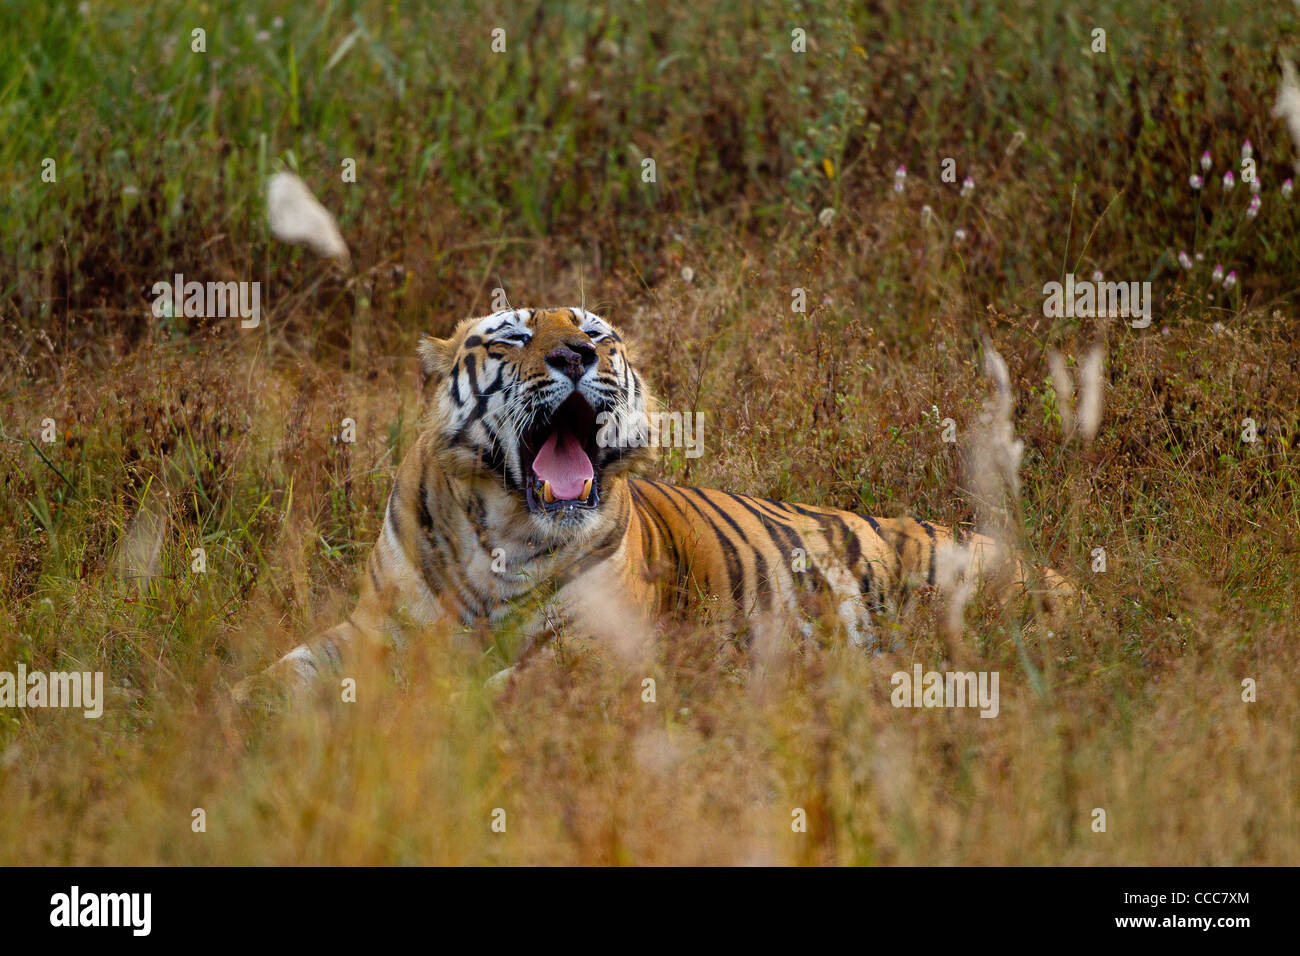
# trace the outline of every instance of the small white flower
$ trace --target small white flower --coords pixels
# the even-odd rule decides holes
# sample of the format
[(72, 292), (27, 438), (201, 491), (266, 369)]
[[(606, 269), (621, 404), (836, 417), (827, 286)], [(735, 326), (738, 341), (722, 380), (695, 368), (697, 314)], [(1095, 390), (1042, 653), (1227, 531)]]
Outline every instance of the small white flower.
[(1258, 215), (1261, 204), (1260, 196), (1254, 195), (1247, 209), (1245, 214), (1248, 219), (1253, 219)]
[(1189, 183), (1192, 189), (1198, 191), (1203, 187), (1204, 181), (1202, 177), (1198, 174), (1193, 173), (1189, 178)]
[(1194, 255), (1194, 259), (1197, 263), (1204, 261), (1204, 254), (1198, 251)]
[(1222, 282), (1225, 289), (1234, 287), (1237, 281), (1235, 271), (1229, 271)]
[(1212, 332), (1216, 334), (1220, 334), (1225, 330), (1225, 326), (1220, 322), (1216, 322), (1212, 326)]
[(1224, 277), (1224, 271), (1221, 264), (1216, 264), (1212, 270), (1211, 281), (1216, 284), (1222, 281)]
[(818, 215), (818, 222), (824, 227), (829, 226), (835, 217), (836, 213), (835, 208), (827, 207), (822, 209)]
[(270, 31), (261, 30), (256, 32), (254, 36), (255, 42), (261, 43), (265, 43), (269, 41), (271, 37)]
[(1253, 147), (1250, 140), (1248, 139), (1244, 141), (1241, 150), (1241, 157), (1244, 159), (1249, 159), (1253, 157)]
[(953, 241), (958, 244), (964, 242), (967, 236), (965, 230), (961, 228), (956, 228), (953, 233)]
[(1224, 189), (1229, 191), (1233, 189), (1235, 185), (1235, 178), (1232, 171), (1228, 169), (1225, 173), (1222, 181)]
[(1280, 192), (1284, 199), (1289, 199), (1293, 190), (1293, 183), (1291, 178), (1287, 178), (1280, 187)]
[(929, 223), (933, 216), (932, 208), (928, 205), (923, 205), (921, 212), (921, 217), (923, 224)]
[(968, 176), (963, 181), (960, 194), (964, 199), (974, 193), (975, 185), (973, 178)]
[(1189, 255), (1184, 251), (1180, 251), (1177, 258), (1180, 266), (1186, 270), (1189, 270), (1193, 268), (1193, 262)]
[(1104, 279), (1104, 273), (1100, 270), (1095, 270), (1092, 274), (1092, 281), (1097, 282), (1102, 282)]
[(894, 175), (894, 192), (901, 193), (904, 191), (907, 174), (905, 165), (900, 164), (897, 168)]
[(1208, 172), (1213, 165), (1211, 156), (1208, 150), (1205, 150), (1200, 159), (1200, 164), (1203, 171)]
[(681, 270), (681, 278), (688, 283), (692, 282), (694, 277), (694, 270), (689, 266), (684, 266)]

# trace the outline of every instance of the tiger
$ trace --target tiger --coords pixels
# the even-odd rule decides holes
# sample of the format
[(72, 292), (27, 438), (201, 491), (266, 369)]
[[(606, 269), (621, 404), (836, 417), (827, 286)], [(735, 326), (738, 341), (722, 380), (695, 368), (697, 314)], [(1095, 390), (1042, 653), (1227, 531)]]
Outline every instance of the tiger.
[[(607, 320), (580, 308), (510, 309), (461, 321), (447, 339), (423, 333), (417, 346), (421, 409), (418, 436), (394, 474), (380, 533), (367, 561), (357, 602), (344, 621), (280, 658), (260, 679), (294, 692), (310, 686), (325, 672), (339, 669), (358, 644), (389, 651), (441, 629), (462, 634), (523, 618), (519, 660), (501, 673), (519, 669), (531, 651), (600, 596), (598, 618), (637, 627), (690, 614), (707, 603), (738, 631), (774, 621), (802, 619), (807, 634), (808, 595), (821, 596), (853, 644), (880, 649), (874, 621), (905, 586), (936, 584), (937, 554), (958, 540), (951, 529), (909, 517), (869, 517), (834, 509), (639, 478), (636, 467), (652, 452), (646, 437), (653, 400), (621, 334)], [(1005, 588), (1025, 588), (1033, 577), (1041, 598), (1060, 602), (1072, 589), (1059, 574), (1010, 555)], [(977, 575), (999, 555), (993, 539), (972, 533), (962, 541)], [(236, 699), (249, 699), (252, 678), (236, 687)]]

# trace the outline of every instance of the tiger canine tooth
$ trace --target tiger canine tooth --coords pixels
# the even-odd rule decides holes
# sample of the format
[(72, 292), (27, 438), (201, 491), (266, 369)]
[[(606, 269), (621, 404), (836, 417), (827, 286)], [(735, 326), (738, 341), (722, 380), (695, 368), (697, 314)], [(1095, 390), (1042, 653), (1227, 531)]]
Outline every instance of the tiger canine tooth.
[(542, 481), (542, 496), (545, 503), (552, 503), (556, 500), (549, 481)]
[(594, 481), (592, 478), (587, 478), (584, 482), (583, 488), (580, 500), (585, 501), (590, 498)]

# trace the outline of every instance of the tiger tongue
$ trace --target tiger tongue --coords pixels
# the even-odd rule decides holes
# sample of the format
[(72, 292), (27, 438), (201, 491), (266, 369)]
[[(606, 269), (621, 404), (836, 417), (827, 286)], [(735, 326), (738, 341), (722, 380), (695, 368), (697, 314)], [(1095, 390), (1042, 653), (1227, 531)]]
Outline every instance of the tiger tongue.
[(578, 500), (582, 498), (586, 481), (595, 477), (591, 461), (574, 435), (558, 430), (550, 435), (540, 449), (531, 467), (537, 477), (549, 483), (553, 495), (559, 500)]

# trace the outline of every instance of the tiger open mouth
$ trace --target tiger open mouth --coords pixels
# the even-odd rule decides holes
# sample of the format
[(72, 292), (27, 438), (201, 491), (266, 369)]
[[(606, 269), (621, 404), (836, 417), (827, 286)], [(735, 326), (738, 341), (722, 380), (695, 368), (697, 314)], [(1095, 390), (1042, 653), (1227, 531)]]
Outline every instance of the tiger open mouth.
[(597, 457), (596, 414), (586, 399), (575, 390), (555, 411), (549, 419), (535, 426), (525, 435), (520, 444), (520, 461), (522, 466), (528, 507), (535, 514), (552, 513), (575, 509), (590, 509), (598, 506), (597, 473), (593, 462)]

